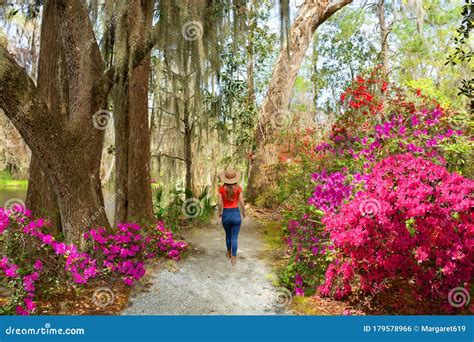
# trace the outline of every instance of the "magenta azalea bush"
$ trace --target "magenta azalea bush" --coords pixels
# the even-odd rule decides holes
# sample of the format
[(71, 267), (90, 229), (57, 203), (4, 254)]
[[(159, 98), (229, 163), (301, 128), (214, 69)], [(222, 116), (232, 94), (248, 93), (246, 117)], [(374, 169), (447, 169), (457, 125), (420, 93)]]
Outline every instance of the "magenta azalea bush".
[(440, 298), (445, 300), (450, 289), (457, 287), (469, 288), (473, 273), (472, 262), (473, 234), (472, 217), (469, 211), (473, 204), (472, 179), (460, 175), (472, 176), (472, 170), (468, 163), (473, 143), (466, 130), (469, 125), (451, 125), (450, 112), (418, 91), (410, 93), (385, 82), (374, 72), (366, 78), (357, 77), (341, 97), (344, 111), (334, 124), (330, 132), (314, 149), (314, 171), (311, 175), (314, 190), (306, 201), (292, 211), (306, 213), (300, 218), (290, 218), (285, 238), (290, 256), (289, 262), (282, 274), (283, 283), (294, 288), (296, 294), (313, 293), (317, 288), (321, 294), (339, 299), (355, 292), (369, 293), (375, 288), (385, 291), (390, 287), (379, 285), (404, 281), (417, 300)]
[(342, 205), (338, 213), (327, 213), (322, 221), (337, 250), (337, 259), (331, 263), (326, 273), (326, 282), (319, 288), (322, 294), (341, 298), (351, 293), (354, 284), (363, 291), (369, 292), (380, 284), (402, 279), (407, 283), (414, 283), (413, 294), (418, 301), (430, 298), (446, 298), (450, 290), (456, 287), (468, 287), (474, 270), (474, 223), (471, 209), (474, 205), (474, 182), (455, 173), (449, 173), (443, 166), (437, 165), (423, 158), (408, 153), (388, 157), (377, 164), (368, 178), (365, 191), (358, 193), (354, 199)]
[(311, 178), (315, 183), (314, 191), (311, 197), (309, 198), (308, 203), (324, 211), (331, 211), (338, 207), (342, 204), (343, 200), (349, 197), (353, 190), (345, 175), (339, 172), (336, 172), (328, 174), (325, 170), (319, 173), (312, 173)]
[(118, 231), (114, 234), (107, 233), (104, 228), (92, 229), (88, 232), (84, 234), (85, 239), (93, 241), (93, 249), (102, 261), (102, 266), (121, 275), (125, 284), (132, 285), (145, 274), (144, 260), (157, 256), (167, 256), (172, 259), (179, 260), (181, 255), (187, 248), (186, 243), (182, 242), (174, 241), (172, 232), (165, 229), (163, 222), (159, 222), (153, 231), (147, 232), (137, 224), (132, 223), (118, 224)]
[(92, 279), (111, 272), (120, 276), (125, 284), (132, 285), (145, 274), (145, 260), (158, 256), (165, 256), (178, 261), (187, 248), (187, 243), (175, 241), (172, 233), (166, 229), (163, 222), (158, 222), (154, 228), (144, 227), (131, 223), (119, 224), (116, 230), (112, 232), (107, 231), (103, 228), (92, 229), (84, 234), (85, 241), (93, 245), (85, 251), (81, 251), (76, 245), (60, 241), (51, 233), (50, 222), (42, 218), (34, 219), (29, 210), (4, 209), (0, 207), (0, 233), (4, 235), (4, 243), (1, 250), (5, 254), (0, 261), (0, 284), (13, 290), (11, 304), (1, 309), (5, 314), (14, 311), (18, 314), (25, 315), (33, 313), (36, 307), (35, 298), (38, 294), (38, 287), (51, 289), (58, 282), (76, 286), (85, 284)]
[(309, 290), (307, 293), (312, 293), (316, 287), (324, 281), (324, 273), (330, 261), (328, 251), (333, 251), (333, 245), (329, 239), (329, 234), (324, 232), (324, 228), (319, 221), (310, 219), (310, 215), (305, 215), (299, 220), (291, 220), (288, 225), (285, 241), (288, 247), (291, 252), (290, 267), (282, 271), (281, 280), (288, 286), (294, 287), (296, 295), (305, 295), (305, 288)]

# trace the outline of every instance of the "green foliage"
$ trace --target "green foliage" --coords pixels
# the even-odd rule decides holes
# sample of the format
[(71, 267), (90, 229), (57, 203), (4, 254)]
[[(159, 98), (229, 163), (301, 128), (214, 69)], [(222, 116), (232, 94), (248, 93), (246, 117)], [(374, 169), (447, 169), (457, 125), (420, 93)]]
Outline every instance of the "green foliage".
[(431, 78), (421, 78), (416, 80), (412, 79), (406, 81), (406, 85), (413, 90), (420, 89), (424, 95), (426, 95), (431, 98), (436, 99), (443, 107), (447, 108), (452, 106), (452, 98), (446, 96), (444, 92), (441, 90), (439, 88)]
[(421, 27), (413, 18), (412, 14), (402, 11), (399, 18), (393, 21), (390, 43), (397, 49), (391, 62), (393, 66), (390, 76), (395, 83), (406, 84), (413, 82), (419, 82), (423, 79), (431, 79), (438, 94), (443, 94), (443, 98), (435, 97), (444, 104), (447, 98), (451, 106), (458, 107), (462, 106), (461, 100), (458, 96), (457, 86), (467, 70), (463, 68), (455, 68), (451, 66), (446, 66), (446, 53), (450, 46), (450, 40), (456, 31), (456, 21), (459, 16), (459, 8), (453, 3), (437, 0), (423, 1), (423, 15), (421, 19), (424, 23)]
[(358, 74), (371, 67), (378, 61), (376, 41), (374, 41), (374, 32), (365, 28), (364, 23), (368, 24), (373, 22), (369, 14), (366, 9), (354, 6), (347, 6), (339, 11), (326, 22), (318, 31), (313, 48), (318, 54), (318, 62), (315, 71), (313, 83), (317, 82), (317, 92), (316, 97), (320, 99), (318, 102), (319, 106), (323, 106), (333, 111), (337, 111), (338, 107), (338, 94), (343, 90), (344, 86)]
[[(272, 208), (279, 207), (285, 215), (298, 215), (296, 208), (299, 208), (301, 203), (305, 202), (311, 193), (312, 188), (309, 182), (304, 182), (308, 179), (308, 175), (314, 170), (313, 149), (311, 144), (316, 142), (313, 130), (306, 130), (293, 133), (283, 133), (281, 137), (286, 143), (280, 145), (280, 150), (278, 151), (279, 163), (267, 167), (265, 171), (267, 178), (271, 180), (268, 188), (257, 197), (256, 202), (257, 206)], [(287, 213), (286, 208), (291, 208)]]
[(0, 188), (26, 188), (28, 184), (28, 180), (21, 180), (13, 179), (12, 175), (8, 172), (7, 171), (3, 171), (1, 172), (0, 173)]
[[(461, 12), (462, 18), (460, 25), (456, 31), (457, 35), (453, 38), (454, 44), (454, 51), (448, 56), (446, 65), (450, 64), (454, 66), (461, 64), (466, 64), (470, 63), (473, 55), (472, 47), (469, 43), (470, 32), (473, 26), (474, 12), (474, 6), (470, 0), (465, 0), (465, 4), (462, 8)], [(463, 94), (469, 98), (472, 98), (474, 90), (474, 81), (472, 77), (467, 79), (463, 79), (459, 90), (460, 90), (459, 94)], [(472, 64), (467, 67), (472, 70)]]
[[(215, 121), (214, 125), (219, 131), (221, 140), (240, 147), (238, 151), (240, 158), (249, 149), (253, 141), (254, 130), (258, 121), (258, 110), (255, 99), (262, 97), (267, 88), (268, 78), (271, 73), (269, 60), (274, 55), (277, 36), (271, 33), (267, 23), (269, 18), (269, 10), (272, 4), (268, 1), (263, 1), (257, 6), (249, 6), (247, 14), (248, 32), (246, 36), (238, 37), (236, 43), (235, 38), (227, 37), (223, 40), (222, 50), (220, 56), (222, 67), (219, 76), (219, 94), (207, 94), (205, 99), (212, 110), (216, 112), (214, 116)], [(247, 67), (250, 62), (253, 66), (253, 74), (249, 76)]]
[[(300, 212), (306, 211), (307, 212), (298, 218), (299, 222), (290, 218), (288, 227), (284, 229), (284, 235), (289, 247), (288, 253), (290, 257), (287, 263), (280, 273), (280, 280), (283, 285), (289, 288), (305, 288), (305, 295), (310, 295), (314, 294), (317, 287), (323, 283), (326, 269), (329, 264), (334, 258), (334, 254), (328, 249), (329, 241), (324, 236), (324, 227), (320, 222), (323, 212), (307, 205), (300, 206)], [(314, 238), (319, 238), (319, 247), (325, 249), (327, 253), (322, 253), (321, 249), (317, 250), (313, 250), (306, 248), (311, 245)], [(302, 279), (302, 284), (297, 284), (298, 278)], [(301, 217), (307, 217), (301, 221)]]
[(153, 190), (153, 196), (154, 212), (157, 219), (165, 222), (174, 230), (181, 226), (191, 222), (208, 223), (215, 212), (216, 205), (213, 201), (210, 192), (210, 187), (206, 186), (199, 194), (188, 193), (184, 190), (178, 189), (172, 189), (169, 193), (165, 193), (164, 187), (160, 185)]

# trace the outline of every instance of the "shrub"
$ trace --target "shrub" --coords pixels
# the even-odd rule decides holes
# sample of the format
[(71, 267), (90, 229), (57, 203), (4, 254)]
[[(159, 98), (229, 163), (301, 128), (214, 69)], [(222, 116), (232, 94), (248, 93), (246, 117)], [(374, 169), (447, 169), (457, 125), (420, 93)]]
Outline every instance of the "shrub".
[(388, 157), (377, 164), (368, 178), (365, 191), (358, 193), (354, 199), (342, 205), (339, 213), (328, 213), (322, 220), (337, 250), (337, 259), (327, 268), (326, 281), (320, 288), (321, 293), (340, 298), (352, 293), (355, 280), (359, 282), (362, 291), (368, 292), (376, 286), (402, 278), (415, 284), (413, 296), (418, 300), (433, 298), (447, 298), (448, 292), (454, 287), (467, 286), (473, 275), (474, 245), (474, 225), (470, 209), (474, 204), (472, 196), (474, 191), (474, 182), (455, 173), (449, 173), (444, 167), (408, 153)]
[[(288, 251), (290, 255), (290, 260), (285, 269), (283, 269), (281, 279), (284, 285), (293, 288), (298, 295), (303, 295), (305, 292), (311, 294), (324, 280), (324, 273), (331, 259), (330, 253), (326, 253), (327, 249), (332, 251), (333, 247), (328, 235), (324, 232), (324, 228), (319, 221), (310, 219), (310, 215), (306, 214), (299, 220), (291, 220), (288, 225), (285, 241), (288, 246)], [(319, 216), (323, 213), (319, 211)]]
[(62, 242), (60, 237), (49, 234), (51, 230), (50, 223), (42, 218), (34, 219), (26, 208), (15, 208), (8, 210), (0, 209), (0, 232), (2, 239), (0, 250), (4, 255), (0, 260), (0, 284), (12, 290), (10, 303), (1, 309), (3, 313), (15, 312), (22, 315), (34, 313), (36, 296), (47, 292), (59, 285), (63, 287), (84, 285), (93, 278), (113, 272), (118, 273), (126, 284), (131, 285), (145, 274), (144, 260), (157, 256), (165, 256), (177, 260), (187, 248), (186, 243), (175, 241), (171, 232), (165, 228), (163, 222), (159, 222), (156, 227), (150, 228), (131, 223), (120, 224), (114, 233), (108, 232), (103, 228), (92, 229), (85, 234), (86, 241), (92, 241), (92, 250), (80, 251), (76, 245)]
[[(463, 254), (472, 253), (472, 236), (468, 237), (466, 225), (472, 225), (471, 217), (466, 218), (466, 211), (421, 212), (422, 208), (445, 208), (438, 202), (453, 196), (449, 191), (457, 190), (454, 179), (463, 184), (472, 184), (471, 180), (461, 177), (473, 175), (469, 160), (474, 141), (470, 137), (472, 122), (468, 115), (446, 108), (417, 90), (405, 90), (381, 78), (377, 67), (373, 72), (357, 77), (341, 96), (342, 112), (327, 133), (311, 153), (304, 149), (291, 149), (286, 159), (293, 161), (285, 165), (287, 172), (282, 172), (280, 176), (284, 183), (291, 179), (293, 164), (301, 164), (299, 178), (292, 182), (283, 212), (288, 220), (288, 228), (285, 230), (290, 258), (282, 277), (284, 283), (294, 288), (296, 293), (311, 293), (322, 277), (326, 276), (326, 282), (319, 288), (323, 294), (341, 298), (351, 293), (356, 282), (361, 281), (361, 290), (367, 292), (397, 278), (415, 288), (415, 297), (419, 299), (446, 295), (447, 290), (456, 286), (467, 286), (466, 275), (472, 276), (472, 268)], [(381, 197), (387, 180), (381, 176), (374, 178), (382, 160), (386, 161), (399, 155), (405, 156), (399, 162), (400, 179), (405, 179), (406, 191), (397, 185), (383, 194), (391, 197)], [(436, 236), (448, 237), (453, 232), (462, 248), (462, 263), (453, 255), (454, 259), (441, 266), (435, 263), (442, 263), (439, 254), (455, 252)], [(426, 168), (429, 162), (431, 173), (436, 169), (438, 180), (431, 182), (421, 179), (418, 184), (408, 182), (411, 176), (433, 177), (417, 169), (414, 161), (410, 169), (402, 163), (421, 157)], [(430, 257), (436, 257), (431, 269), (427, 260), (414, 261), (405, 268), (403, 262), (418, 249), (421, 257), (430, 244)], [(394, 209), (393, 196), (406, 196), (411, 195), (412, 209)], [(325, 249), (325, 254), (315, 259), (307, 252), (318, 246), (313, 241), (326, 241), (326, 247), (335, 246), (333, 250)], [(428, 224), (434, 225), (433, 236), (426, 232)], [(309, 186), (312, 191), (311, 196), (301, 196)], [(387, 265), (378, 265), (385, 257), (389, 260)], [(366, 260), (370, 254), (365, 248), (371, 246), (372, 257)], [(419, 190), (410, 192), (407, 183)], [(465, 276), (448, 276), (451, 271)], [(385, 255), (383, 250), (386, 243), (390, 249)], [(359, 207), (363, 207), (365, 215), (361, 217)], [(473, 196), (458, 191), (458, 196)], [(458, 199), (449, 203), (465, 203)], [(445, 227), (447, 231), (443, 233), (437, 232)], [(443, 186), (432, 182), (440, 182)]]
[(133, 285), (135, 281), (139, 280), (145, 273), (144, 261), (155, 256), (166, 256), (175, 260), (179, 260), (182, 253), (186, 251), (187, 245), (183, 242), (174, 241), (172, 232), (165, 230), (163, 222), (159, 222), (154, 229), (141, 228), (139, 225), (131, 223), (118, 224), (118, 228), (116, 233), (107, 233), (104, 228), (93, 229), (84, 234), (85, 240), (93, 242), (93, 249), (102, 266), (107, 269), (121, 274), (124, 283), (128, 285)]

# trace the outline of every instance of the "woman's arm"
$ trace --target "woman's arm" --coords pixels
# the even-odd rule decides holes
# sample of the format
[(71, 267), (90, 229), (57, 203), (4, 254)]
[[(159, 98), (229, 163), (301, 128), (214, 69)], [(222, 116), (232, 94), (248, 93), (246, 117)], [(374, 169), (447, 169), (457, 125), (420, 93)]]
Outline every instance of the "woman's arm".
[(218, 214), (220, 218), (222, 216), (223, 208), (223, 200), (222, 195), (219, 191), (218, 196)]
[(239, 197), (239, 205), (241, 210), (242, 216), (245, 218), (246, 217), (245, 204), (243, 196), (243, 194), (244, 193), (240, 192)]

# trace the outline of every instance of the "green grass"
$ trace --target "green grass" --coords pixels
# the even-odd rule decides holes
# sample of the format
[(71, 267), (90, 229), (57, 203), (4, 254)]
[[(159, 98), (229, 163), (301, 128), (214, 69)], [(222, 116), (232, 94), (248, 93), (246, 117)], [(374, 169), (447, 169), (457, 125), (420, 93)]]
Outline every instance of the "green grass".
[(287, 262), (285, 255), (286, 246), (282, 240), (283, 234), (281, 221), (258, 220), (256, 227), (261, 233), (265, 247), (265, 252), (260, 257), (265, 260), (269, 264), (273, 271), (271, 275), (268, 278), (274, 286), (279, 287), (280, 285), (279, 275)]
[(28, 184), (28, 180), (24, 179), (19, 180), (13, 179), (10, 173), (6, 171), (1, 171), (0, 174), (0, 188), (26, 188)]
[(261, 224), (261, 228), (263, 237), (266, 244), (269, 250), (280, 251), (286, 247), (282, 239), (283, 237), (283, 229), (282, 225), (280, 221), (266, 221)]

